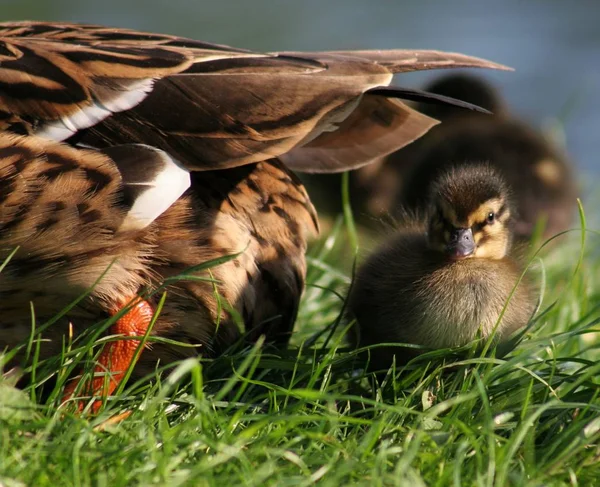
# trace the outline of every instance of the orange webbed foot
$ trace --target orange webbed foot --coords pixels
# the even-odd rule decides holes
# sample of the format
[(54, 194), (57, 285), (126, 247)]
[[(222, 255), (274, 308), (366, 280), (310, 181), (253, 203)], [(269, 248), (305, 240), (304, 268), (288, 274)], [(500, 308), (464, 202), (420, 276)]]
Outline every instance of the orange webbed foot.
[[(106, 345), (100, 355), (94, 370), (94, 378), (79, 388), (81, 395), (93, 396), (104, 398), (112, 394), (123, 379), (127, 370), (136, 359), (136, 352), (141, 340), (122, 339), (111, 342)], [(154, 313), (152, 306), (145, 300), (137, 299), (129, 311), (116, 321), (110, 328), (110, 334), (141, 337), (145, 335), (152, 320)], [(72, 397), (82, 379), (80, 377), (72, 380), (66, 385), (61, 402), (64, 402)], [(102, 404), (102, 399), (96, 399), (92, 406), (92, 412), (96, 413)], [(77, 412), (82, 412), (87, 401), (77, 401)], [(112, 314), (116, 314), (128, 304), (130, 300), (115, 308)]]

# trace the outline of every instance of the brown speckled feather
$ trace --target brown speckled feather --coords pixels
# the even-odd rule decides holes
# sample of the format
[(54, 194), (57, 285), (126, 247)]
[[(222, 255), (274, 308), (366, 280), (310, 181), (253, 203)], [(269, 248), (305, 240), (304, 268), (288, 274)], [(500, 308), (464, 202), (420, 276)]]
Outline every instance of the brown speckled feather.
[[(271, 160), (236, 168), (194, 174), (189, 190), (152, 224), (143, 230), (119, 231), (130, 206), (124, 200), (122, 178), (114, 161), (100, 153), (77, 149), (39, 138), (0, 134), (0, 262), (18, 245), (19, 249), (0, 275), (2, 345), (15, 345), (26, 338), (30, 329), (30, 304), (32, 300), (38, 324), (50, 319), (92, 286), (89, 296), (69, 312), (62, 321), (49, 328), (45, 337), (53, 340), (43, 346), (43, 356), (59, 351), (68, 321), (80, 330), (94, 323), (125, 296), (133, 295), (144, 286), (156, 286), (165, 278), (179, 274), (194, 265), (241, 251), (241, 256), (211, 269), (213, 278), (221, 282), (218, 293), (242, 316), (253, 337), (265, 332), (273, 341), (286, 341), (292, 329), (304, 283), (307, 234), (317, 232), (316, 214), (301, 184), (279, 161)], [(218, 317), (213, 285), (209, 282), (181, 281), (167, 288), (168, 299), (154, 330), (156, 334), (203, 345), (206, 354), (212, 355), (233, 342), (240, 332), (227, 312)], [(157, 345), (141, 359), (151, 368), (156, 356), (175, 358), (198, 350)], [(94, 286), (95, 281), (106, 271), (104, 277)], [(218, 334), (214, 326), (220, 320)]]
[[(286, 154), (286, 163), (292, 168), (306, 171), (333, 172), (361, 166), (415, 140), (438, 122), (410, 109), (400, 101), (383, 98), (375, 110), (366, 94), (370, 89), (390, 85), (393, 73), (449, 67), (482, 67), (502, 69), (501, 65), (460, 54), (418, 50), (359, 51), (314, 53), (290, 52), (261, 54), (177, 37), (101, 27), (54, 23), (0, 23), (0, 126), (24, 134), (36, 133), (58, 140), (72, 139), (96, 147), (136, 141), (150, 143), (182, 161), (189, 169), (204, 170), (237, 166)], [(332, 144), (318, 140), (320, 134), (334, 129), (357, 109), (361, 114), (362, 146), (368, 140), (369, 150), (359, 151), (350, 131), (343, 141), (348, 150), (338, 154), (339, 136)], [(291, 150), (314, 140), (320, 150), (308, 154)]]

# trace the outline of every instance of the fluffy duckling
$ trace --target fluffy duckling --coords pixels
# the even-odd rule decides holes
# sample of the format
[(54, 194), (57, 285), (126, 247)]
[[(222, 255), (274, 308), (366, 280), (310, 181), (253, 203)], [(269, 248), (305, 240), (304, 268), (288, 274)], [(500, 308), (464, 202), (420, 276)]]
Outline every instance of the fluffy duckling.
[(442, 122), (417, 142), (391, 155), (375, 171), (375, 166), (364, 167), (353, 175), (354, 184), (353, 193), (358, 195), (362, 211), (372, 216), (380, 217), (389, 214), (399, 218), (406, 209), (423, 211), (427, 207), (430, 188), (436, 178), (451, 166), (487, 162), (496, 167), (507, 182), (514, 197), (514, 233), (518, 239), (530, 239), (539, 219), (545, 222), (544, 235), (548, 237), (568, 229), (575, 214), (577, 187), (572, 165), (564, 153), (537, 130), (512, 115), (500, 93), (484, 78), (465, 74), (445, 75), (425, 88), (437, 94), (466, 100), (494, 112), (491, 116), (472, 111), (461, 110), (454, 107), (420, 103), (417, 109)]
[[(415, 140), (438, 122), (399, 101), (408, 91), (389, 87), (394, 73), (453, 66), (503, 67), (464, 55), (434, 51), (377, 51), (257, 53), (173, 36), (87, 25), (37, 22), (0, 23), (0, 262), (6, 265), (0, 274), (0, 350), (17, 346), (30, 336), (33, 303), (37, 323), (52, 323), (43, 331), (41, 358), (60, 352), (71, 325), (77, 335), (108, 316), (121, 315), (108, 332), (113, 335), (144, 336), (159, 302), (153, 291), (169, 278), (168, 297), (151, 333), (190, 344), (196, 348), (157, 344), (142, 353), (138, 369), (151, 371), (159, 358), (164, 365), (191, 354), (218, 355), (245, 332), (252, 339), (265, 334), (269, 341), (282, 344), (289, 340), (304, 284), (306, 237), (317, 228), (311, 201), (292, 171), (336, 172), (358, 167)], [(137, 340), (113, 341), (103, 349), (96, 371), (112, 373), (106, 389), (103, 376), (83, 387), (90, 394), (110, 394), (136, 356)], [(208, 260), (240, 253), (208, 272), (188, 270)], [(171, 278), (187, 270), (191, 278), (176, 282)], [(240, 331), (236, 317), (241, 317), (246, 328)]]
[[(454, 168), (437, 179), (430, 194), (429, 220), (426, 224), (415, 223), (401, 230), (368, 258), (358, 270), (348, 300), (349, 313), (356, 321), (351, 340), (358, 347), (387, 343), (409, 343), (432, 349), (464, 346), (480, 335), (485, 339), (490, 337), (510, 296), (522, 273), (522, 267), (510, 256), (513, 208), (509, 188), (498, 171), (487, 165)], [(501, 342), (528, 322), (534, 310), (535, 294), (527, 280), (522, 280), (509, 301), (496, 332), (496, 340)], [(420, 352), (413, 348), (386, 347), (373, 349), (370, 354), (370, 367), (377, 370), (389, 367), (395, 355), (397, 363), (405, 363)]]
[[(419, 101), (415, 107), (420, 111), (443, 123), (431, 128), (428, 133), (398, 151), (378, 158), (350, 173), (349, 179), (353, 210), (358, 221), (367, 225), (380, 218), (392, 214), (402, 193), (405, 179), (420, 159), (423, 152), (427, 147), (432, 134), (437, 132), (452, 116), (461, 116), (486, 117), (491, 113), (504, 111), (503, 103), (490, 86), (484, 83), (467, 83), (466, 89), (457, 89), (461, 83), (450, 82), (451, 90), (435, 84), (423, 91), (415, 91), (415, 95), (409, 98), (414, 101)], [(308, 174), (300, 176), (312, 196), (313, 201), (320, 214), (331, 215), (339, 214), (343, 211), (341, 200), (341, 174)]]
[[(442, 122), (412, 144), (355, 171), (350, 174), (350, 186), (353, 204), (356, 213), (361, 222), (368, 224), (388, 216), (399, 217), (406, 206), (412, 206), (411, 202), (406, 201), (405, 197), (408, 192), (418, 192), (424, 189), (420, 186), (416, 189), (406, 182), (423, 156), (435, 139), (435, 134), (443, 131), (459, 117), (471, 118), (479, 120), (489, 119), (489, 113), (473, 110), (467, 110), (436, 103), (417, 103), (418, 110)], [(443, 76), (425, 88), (429, 92), (455, 99), (465, 100), (498, 116), (507, 113), (507, 107), (497, 91), (482, 78), (461, 74)]]
[[(429, 101), (416, 104), (419, 110), (442, 122), (431, 129), (428, 133), (402, 149), (351, 172), (349, 177), (352, 205), (356, 220), (370, 227), (381, 219), (389, 216), (398, 217), (399, 204), (410, 204), (403, 200), (405, 192), (413, 190), (406, 183), (406, 178), (414, 169), (438, 131), (444, 131), (453, 118), (462, 116), (482, 119), (489, 118), (489, 113), (483, 113), (478, 110), (467, 110), (463, 108)], [(466, 100), (473, 105), (484, 109), (496, 115), (506, 112), (505, 104), (493, 87), (482, 79), (461, 74), (445, 76), (425, 89), (429, 93), (433, 93), (453, 99)], [(332, 198), (332, 194), (339, 195), (341, 186), (341, 177), (337, 174), (321, 174), (302, 178), (311, 192), (313, 202), (320, 213), (334, 214), (342, 211), (341, 200), (339, 196)]]

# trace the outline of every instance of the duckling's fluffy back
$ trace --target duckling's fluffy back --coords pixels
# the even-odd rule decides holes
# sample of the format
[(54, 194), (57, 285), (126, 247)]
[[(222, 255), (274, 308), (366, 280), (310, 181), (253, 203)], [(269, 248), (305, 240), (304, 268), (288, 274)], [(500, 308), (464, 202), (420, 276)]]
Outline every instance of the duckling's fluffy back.
[[(357, 321), (351, 339), (357, 347), (361, 347), (383, 343), (410, 343), (434, 349), (462, 346), (477, 338), (479, 330), (485, 339), (492, 334), (498, 319), (521, 273), (518, 264), (509, 258), (498, 260), (483, 259), (447, 260), (443, 255), (428, 248), (424, 227), (414, 225), (399, 233), (371, 255), (358, 271), (349, 298), (349, 312)], [(526, 324), (534, 311), (533, 290), (525, 278), (516, 288), (496, 333), (496, 339), (502, 341), (519, 328)], [(419, 353), (414, 348), (386, 347), (371, 351), (371, 366), (377, 369), (389, 366), (395, 353), (397, 363), (405, 363)]]

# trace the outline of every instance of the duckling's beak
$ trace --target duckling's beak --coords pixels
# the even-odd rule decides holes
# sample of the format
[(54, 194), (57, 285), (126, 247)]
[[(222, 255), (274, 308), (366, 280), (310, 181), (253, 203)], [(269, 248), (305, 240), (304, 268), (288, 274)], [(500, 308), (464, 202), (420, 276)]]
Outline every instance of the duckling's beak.
[(446, 247), (446, 251), (451, 258), (457, 260), (471, 256), (474, 252), (476, 247), (473, 236), (472, 228), (458, 228), (453, 230), (450, 236), (450, 241)]

